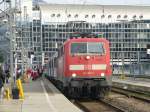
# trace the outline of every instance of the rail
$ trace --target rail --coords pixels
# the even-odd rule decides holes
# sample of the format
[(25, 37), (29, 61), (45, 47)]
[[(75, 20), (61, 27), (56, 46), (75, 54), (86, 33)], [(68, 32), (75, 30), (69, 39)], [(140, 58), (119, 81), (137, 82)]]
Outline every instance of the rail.
[[(125, 112), (127, 111), (123, 109), (116, 105), (114, 105), (110, 103), (108, 102), (110, 101), (104, 100), (98, 100), (100, 99), (96, 100), (89, 99), (86, 99), (82, 100), (76, 100), (75, 99), (74, 104), (84, 111), (85, 112), (95, 112), (99, 111), (106, 112), (104, 111), (109, 112), (107, 111), (116, 112)], [(85, 105), (81, 103), (86, 102), (86, 104)], [(92, 104), (92, 102), (94, 104), (94, 108)]]
[[(150, 75), (139, 75), (129, 74), (125, 74), (125, 77), (129, 77), (133, 78), (131, 77), (136, 78), (141, 78), (150, 79)], [(122, 74), (113, 74), (113, 76), (117, 77), (118, 75), (118, 77)]]
[(134, 90), (124, 89), (116, 87), (113, 87), (112, 90), (112, 92), (116, 92), (117, 93), (122, 94), (129, 97), (133, 97), (137, 99), (144, 100), (142, 101), (149, 102), (150, 104), (150, 93), (148, 92), (142, 92)]

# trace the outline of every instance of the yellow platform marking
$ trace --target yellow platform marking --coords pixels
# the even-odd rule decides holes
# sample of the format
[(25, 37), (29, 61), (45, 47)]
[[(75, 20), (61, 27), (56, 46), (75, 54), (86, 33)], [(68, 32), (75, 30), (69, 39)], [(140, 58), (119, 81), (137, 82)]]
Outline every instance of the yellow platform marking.
[(22, 84), (21, 79), (19, 79), (16, 81), (17, 85), (17, 86), (19, 90), (19, 95), (20, 99), (24, 99), (24, 93)]

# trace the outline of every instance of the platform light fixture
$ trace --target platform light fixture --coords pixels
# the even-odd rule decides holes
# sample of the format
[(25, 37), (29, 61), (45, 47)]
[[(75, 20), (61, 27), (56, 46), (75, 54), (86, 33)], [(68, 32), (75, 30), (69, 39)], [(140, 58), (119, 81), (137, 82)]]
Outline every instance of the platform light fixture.
[(62, 15), (58, 14), (57, 13), (57, 17), (60, 17)]
[(96, 16), (97, 15), (92, 15), (92, 18), (95, 18)]
[(78, 14), (77, 14), (73, 17), (77, 18), (78, 16)]
[(135, 20), (137, 16), (135, 15), (134, 14), (132, 18)]
[(124, 19), (127, 19), (128, 17), (128, 15), (124, 15)]
[(121, 15), (117, 15), (117, 19), (120, 19), (121, 17)]
[(51, 14), (51, 17), (54, 17), (55, 15), (56, 14)]
[(89, 15), (85, 15), (85, 18), (88, 18)]
[(70, 14), (66, 17), (70, 18), (71, 16), (71, 14)]
[(140, 15), (139, 18), (142, 19), (143, 19), (143, 15)]
[(108, 15), (108, 19), (110, 19), (112, 16), (113, 15)]
[(101, 16), (102, 19), (106, 17), (105, 16), (104, 14), (102, 15)]

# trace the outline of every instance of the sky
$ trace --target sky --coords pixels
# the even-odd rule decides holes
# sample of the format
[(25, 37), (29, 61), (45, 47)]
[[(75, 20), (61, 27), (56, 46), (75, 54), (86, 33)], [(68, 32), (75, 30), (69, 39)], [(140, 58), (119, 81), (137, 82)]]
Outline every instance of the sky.
[(150, 5), (150, 0), (42, 0), (45, 1), (48, 3), (59, 3), (62, 4), (60, 3), (67, 4), (96, 4), (111, 5)]

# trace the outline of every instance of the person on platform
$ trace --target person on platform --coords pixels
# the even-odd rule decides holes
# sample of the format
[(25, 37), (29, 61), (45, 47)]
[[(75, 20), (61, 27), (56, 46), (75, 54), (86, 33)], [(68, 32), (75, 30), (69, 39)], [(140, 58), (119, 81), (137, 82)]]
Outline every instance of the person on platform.
[(38, 67), (37, 70), (38, 76), (41, 77), (43, 73), (43, 71), (42, 67)]
[(10, 74), (9, 70), (7, 70), (5, 71), (6, 77), (6, 83), (8, 83), (9, 82)]
[(32, 80), (36, 80), (39, 76), (38, 72), (36, 68), (33, 69), (31, 74)]
[(16, 77), (18, 80), (21, 76), (22, 72), (21, 68), (17, 68), (16, 75), (18, 77)]

